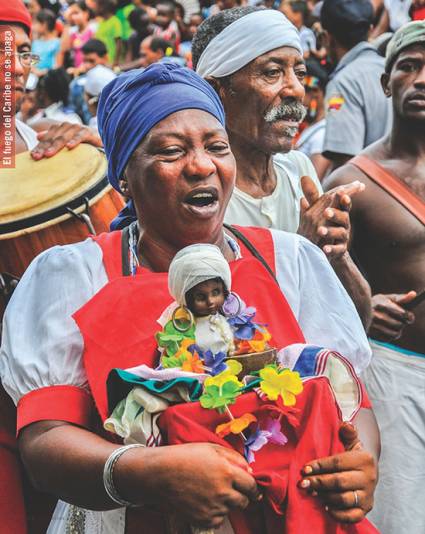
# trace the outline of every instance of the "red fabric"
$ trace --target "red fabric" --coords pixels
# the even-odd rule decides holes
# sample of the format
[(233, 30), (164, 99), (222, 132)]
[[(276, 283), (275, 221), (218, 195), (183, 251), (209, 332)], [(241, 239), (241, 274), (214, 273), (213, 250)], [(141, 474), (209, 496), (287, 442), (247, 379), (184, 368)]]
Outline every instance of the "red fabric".
[(91, 236), (93, 240), (97, 243), (102, 250), (103, 254), (103, 262), (109, 281), (112, 281), (122, 276), (122, 266), (121, 245), (122, 231), (115, 231), (108, 233), (102, 233), (96, 236)]
[[(268, 444), (255, 454), (255, 462), (251, 464), (256, 479), (265, 494), (265, 523), (261, 532), (269, 534), (305, 534), (310, 531), (319, 534), (364, 534), (378, 531), (366, 520), (354, 525), (344, 525), (336, 523), (328, 514), (324, 513), (323, 506), (318, 499), (299, 489), (297, 485), (301, 478), (300, 471), (307, 462), (319, 458), (343, 452), (344, 448), (337, 435), (342, 421), (327, 379), (322, 377), (310, 380), (304, 383), (304, 391), (297, 398), (296, 409), (300, 411), (295, 414), (300, 426), (292, 426), (285, 416), (282, 420), (282, 431), (288, 438), (288, 442), (285, 446)], [(214, 410), (205, 410), (198, 402), (177, 405), (169, 408), (160, 416), (159, 424), (168, 445), (195, 442), (211, 442), (227, 447), (232, 447), (243, 453), (242, 440), (240, 436), (222, 439), (215, 434), (216, 425), (229, 421), (226, 414), (220, 415)], [(230, 406), (233, 417), (239, 417), (245, 413), (254, 413), (260, 421), (269, 414), (259, 410), (265, 403), (253, 392), (239, 397), (235, 405)], [(241, 514), (229, 517), (237, 534), (255, 532)]]
[(44, 420), (63, 420), (89, 429), (93, 406), (92, 400), (90, 394), (81, 388), (74, 386), (59, 385), (55, 386), (45, 387), (34, 390), (25, 395), (19, 400), (17, 408), (17, 433), (26, 426), (34, 422)]
[(0, 2), (0, 22), (21, 23), (26, 27), (28, 35), (31, 35), (31, 29), (32, 25), (31, 16), (29, 12), (22, 1), (23, 0), (9, 0)]
[(414, 8), (413, 12), (412, 13), (412, 19), (413, 21), (424, 20), (425, 18), (425, 7), (420, 7), (418, 8)]
[[(273, 239), (270, 231), (266, 228), (248, 227), (242, 227), (234, 225), (236, 229), (240, 231), (247, 238), (263, 257), (271, 269), (276, 275), (275, 255)], [(242, 242), (238, 241), (243, 256), (250, 256), (251, 254)]]
[(26, 518), (21, 477), (21, 468), (15, 435), (16, 431), (16, 410), (11, 399), (0, 384), (0, 464), (1, 468), (0, 485), (0, 506), (1, 530), (2, 534), (27, 534)]

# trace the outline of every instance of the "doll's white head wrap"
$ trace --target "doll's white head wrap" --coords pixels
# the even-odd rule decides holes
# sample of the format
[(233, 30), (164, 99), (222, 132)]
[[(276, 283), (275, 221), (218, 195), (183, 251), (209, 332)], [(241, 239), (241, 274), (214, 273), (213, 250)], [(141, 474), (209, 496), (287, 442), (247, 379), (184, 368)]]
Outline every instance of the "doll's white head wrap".
[(255, 11), (238, 19), (228, 26), (211, 40), (201, 55), (195, 71), (204, 78), (209, 77), (221, 78), (233, 74), (258, 57), (277, 48), (285, 46), (295, 48), (302, 55), (302, 48), (299, 33), (295, 26), (280, 11), (269, 9)]
[(179, 251), (173, 259), (169, 267), (168, 278), (169, 291), (179, 305), (187, 305), (185, 297), (187, 292), (198, 284), (214, 278), (218, 278), (222, 279), (227, 290), (231, 291), (231, 273), (229, 265), (218, 247), (210, 244), (195, 244), (186, 247)]

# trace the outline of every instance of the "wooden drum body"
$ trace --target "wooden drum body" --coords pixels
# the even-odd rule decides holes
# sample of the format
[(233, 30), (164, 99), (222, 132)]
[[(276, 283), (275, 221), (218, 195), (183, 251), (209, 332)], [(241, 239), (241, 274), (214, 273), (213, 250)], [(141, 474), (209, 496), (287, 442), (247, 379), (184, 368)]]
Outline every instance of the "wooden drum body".
[(64, 149), (53, 157), (35, 162), (28, 152), (17, 155), (15, 169), (1, 169), (0, 177), (0, 274), (7, 273), (15, 277), (20, 277), (36, 255), (53, 246), (73, 243), (83, 240), (91, 234), (108, 231), (110, 223), (124, 205), (122, 197), (109, 185), (106, 174), (107, 162), (102, 152), (92, 146), (85, 144), (71, 150)]

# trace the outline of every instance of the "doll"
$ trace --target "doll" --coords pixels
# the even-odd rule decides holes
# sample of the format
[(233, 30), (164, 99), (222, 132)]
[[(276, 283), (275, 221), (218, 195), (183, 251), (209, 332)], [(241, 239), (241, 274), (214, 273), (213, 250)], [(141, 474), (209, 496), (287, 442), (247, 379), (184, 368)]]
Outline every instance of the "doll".
[(161, 354), (161, 366), (166, 367), (180, 367), (189, 371), (189, 366), (183, 364), (188, 351), (193, 355), (197, 354), (204, 364), (198, 366), (199, 371), (211, 371), (210, 365), (222, 362), (230, 356), (262, 351), (268, 348), (268, 342), (271, 337), (266, 328), (253, 322), (255, 308), (247, 308), (238, 295), (231, 291), (231, 273), (228, 263), (216, 245), (198, 244), (186, 247), (177, 254), (170, 265), (168, 281), (170, 294), (175, 298), (175, 302), (165, 310), (158, 322), (165, 327), (156, 336)]

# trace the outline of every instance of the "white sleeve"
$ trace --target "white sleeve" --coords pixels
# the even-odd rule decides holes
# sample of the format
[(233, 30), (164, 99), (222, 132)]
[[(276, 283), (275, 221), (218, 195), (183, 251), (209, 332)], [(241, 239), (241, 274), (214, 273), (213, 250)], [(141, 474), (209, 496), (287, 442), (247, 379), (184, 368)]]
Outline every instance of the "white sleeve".
[(89, 239), (76, 245), (56, 246), (42, 253), (31, 263), (18, 285), (6, 309), (3, 324), (3, 333), (0, 357), (0, 376), (6, 390), (16, 404), (23, 395), (33, 390), (52, 385), (71, 385), (79, 387), (87, 387), (87, 380), (82, 361), (83, 339), (71, 315), (94, 295), (107, 281), (106, 273), (103, 266), (101, 249), (93, 240)]
[(352, 301), (331, 267), (324, 253), (316, 246), (301, 236), (276, 230), (272, 230), (275, 251), (277, 278), (280, 286), (299, 324), (307, 343), (313, 344), (338, 351), (350, 360), (358, 374), (365, 369), (370, 362), (371, 352), (367, 338), (360, 319)]

